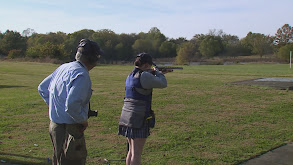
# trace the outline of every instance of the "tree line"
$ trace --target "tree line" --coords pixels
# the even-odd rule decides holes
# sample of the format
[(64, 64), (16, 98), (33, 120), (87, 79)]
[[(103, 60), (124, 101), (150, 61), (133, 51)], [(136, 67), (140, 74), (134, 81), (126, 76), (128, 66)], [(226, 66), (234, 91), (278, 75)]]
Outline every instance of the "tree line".
[(280, 58), (289, 59), (289, 51), (293, 49), (293, 29), (288, 23), (277, 29), (275, 36), (271, 36), (258, 33), (249, 32), (246, 37), (239, 39), (237, 36), (224, 33), (222, 30), (211, 30), (206, 34), (195, 34), (192, 39), (188, 40), (182, 37), (175, 39), (166, 37), (157, 27), (153, 27), (146, 33), (117, 34), (109, 29), (104, 29), (95, 31), (90, 29), (85, 29), (68, 34), (61, 32), (42, 34), (37, 34), (34, 30), (29, 28), (20, 33), (16, 31), (8, 30), (2, 34), (0, 31), (0, 55), (8, 58), (51, 59), (57, 59), (66, 62), (74, 60), (77, 45), (82, 38), (87, 38), (97, 42), (104, 51), (106, 55), (102, 62), (107, 63), (113, 63), (119, 61), (132, 61), (138, 52), (148, 52), (155, 58), (176, 58), (176, 64), (187, 64), (191, 62), (205, 58), (222, 57), (231, 57), (257, 55), (261, 57), (266, 54), (275, 54)]

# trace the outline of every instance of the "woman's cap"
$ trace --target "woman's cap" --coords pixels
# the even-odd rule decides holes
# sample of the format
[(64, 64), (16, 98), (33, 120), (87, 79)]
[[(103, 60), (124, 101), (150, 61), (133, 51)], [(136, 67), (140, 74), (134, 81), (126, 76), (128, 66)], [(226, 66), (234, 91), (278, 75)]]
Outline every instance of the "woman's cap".
[(147, 63), (151, 65), (155, 65), (152, 60), (152, 59), (151, 55), (150, 55), (146, 53), (141, 53), (137, 55), (138, 59), (139, 57), (142, 64), (143, 64)]

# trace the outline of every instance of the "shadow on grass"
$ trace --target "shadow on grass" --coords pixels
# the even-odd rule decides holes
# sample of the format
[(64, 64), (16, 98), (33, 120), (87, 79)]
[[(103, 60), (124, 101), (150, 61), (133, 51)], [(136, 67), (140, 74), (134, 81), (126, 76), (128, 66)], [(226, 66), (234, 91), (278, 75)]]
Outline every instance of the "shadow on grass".
[(27, 86), (22, 86), (8, 85), (0, 85), (0, 89), (3, 88), (18, 88), (25, 87)]
[[(1, 163), (0, 164), (13, 165), (47, 165), (51, 164), (51, 161), (47, 161), (49, 160), (45, 158), (34, 157), (25, 155), (14, 154), (10, 153), (6, 153), (0, 152), (0, 155)], [(5, 161), (6, 162), (1, 162), (3, 161)], [(27, 159), (29, 160), (26, 160)]]

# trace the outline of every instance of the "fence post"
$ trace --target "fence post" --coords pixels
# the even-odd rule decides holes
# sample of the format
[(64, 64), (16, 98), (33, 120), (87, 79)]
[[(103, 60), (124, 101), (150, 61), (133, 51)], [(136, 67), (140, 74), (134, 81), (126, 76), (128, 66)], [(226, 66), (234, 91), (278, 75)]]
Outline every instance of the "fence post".
[(291, 70), (292, 58), (292, 51), (290, 51), (290, 68)]

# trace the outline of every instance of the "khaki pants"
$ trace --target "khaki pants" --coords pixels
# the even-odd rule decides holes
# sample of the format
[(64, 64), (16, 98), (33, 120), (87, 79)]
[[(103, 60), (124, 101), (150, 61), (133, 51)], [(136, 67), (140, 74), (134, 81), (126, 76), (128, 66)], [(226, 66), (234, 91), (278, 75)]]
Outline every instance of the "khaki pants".
[(84, 134), (80, 132), (82, 125), (80, 124), (58, 124), (51, 121), (50, 123), (49, 130), (50, 136), (52, 141), (53, 149), (53, 155), (52, 164), (55, 165), (85, 165), (87, 154), (86, 146), (85, 141)]

